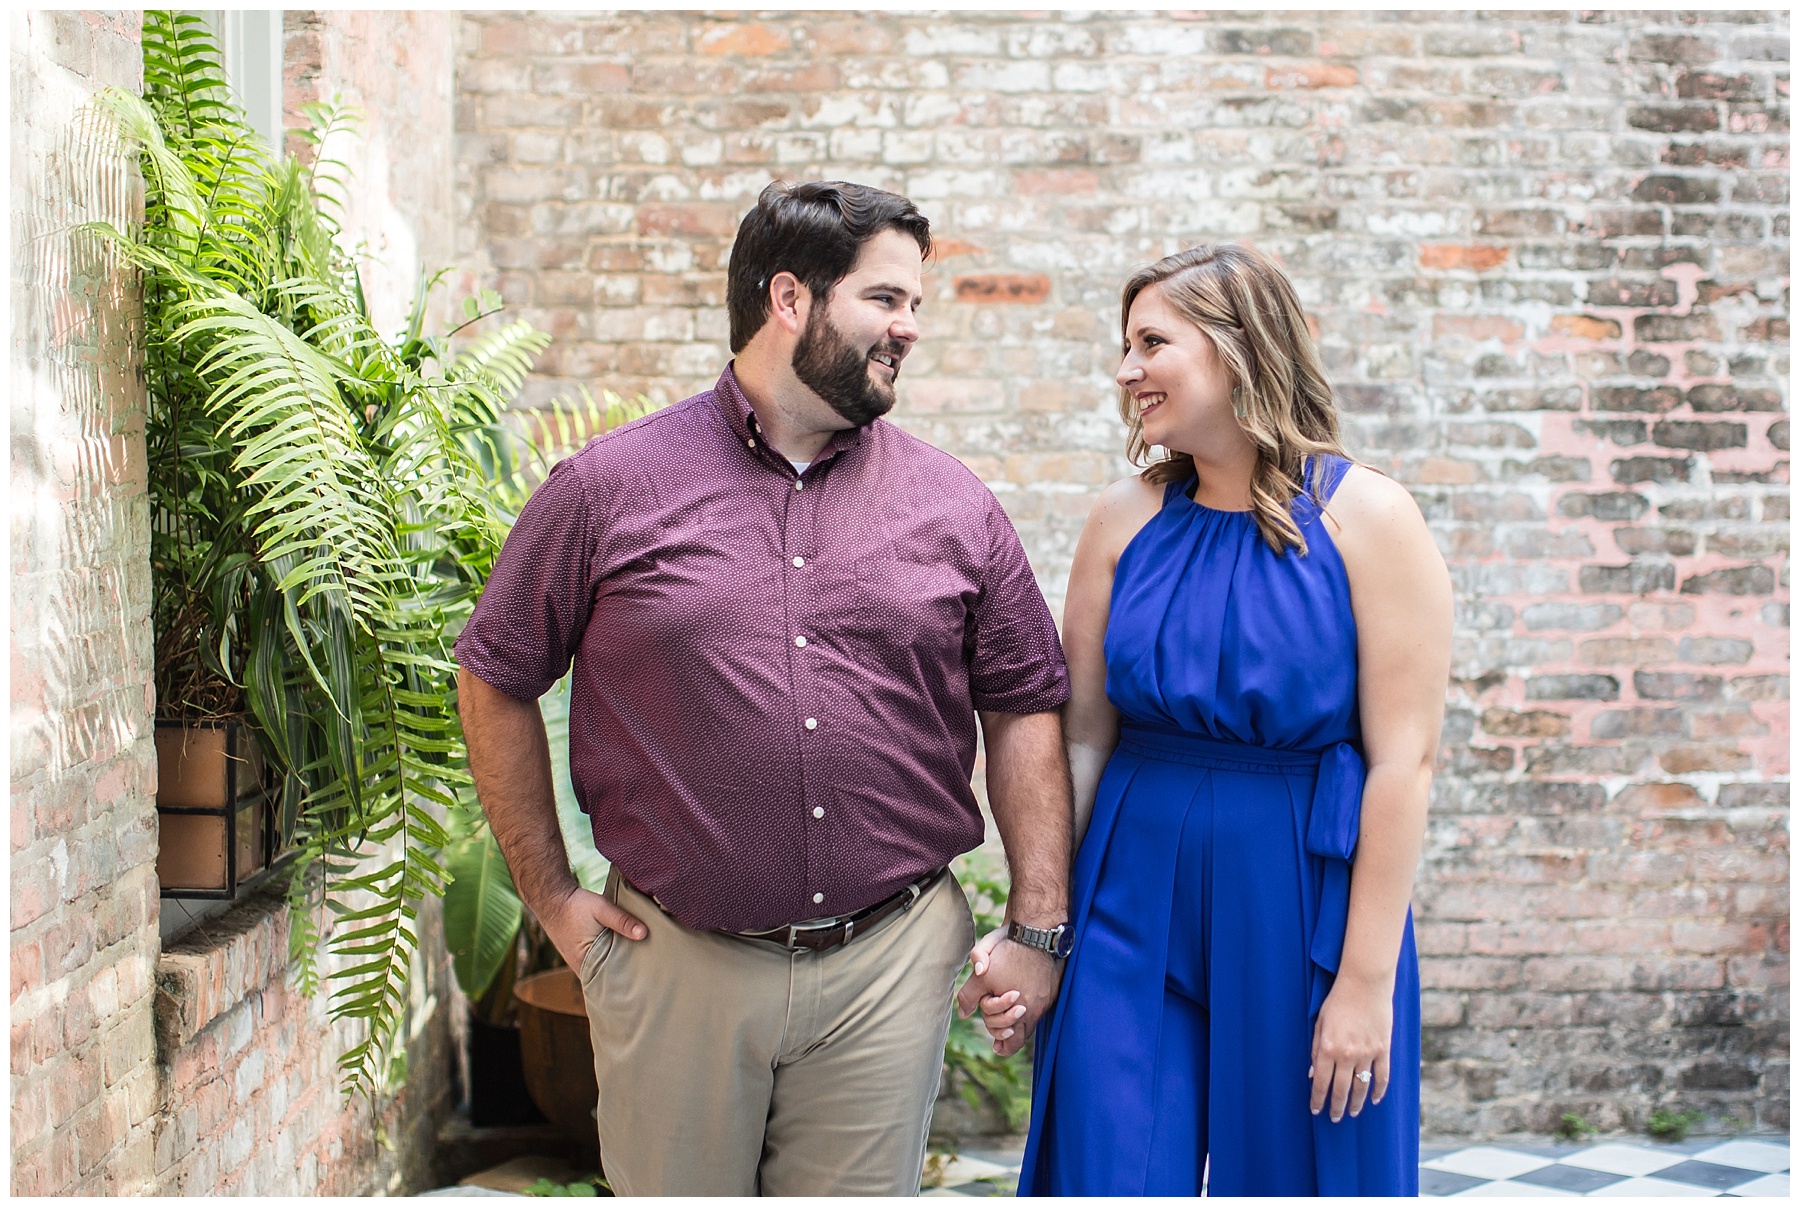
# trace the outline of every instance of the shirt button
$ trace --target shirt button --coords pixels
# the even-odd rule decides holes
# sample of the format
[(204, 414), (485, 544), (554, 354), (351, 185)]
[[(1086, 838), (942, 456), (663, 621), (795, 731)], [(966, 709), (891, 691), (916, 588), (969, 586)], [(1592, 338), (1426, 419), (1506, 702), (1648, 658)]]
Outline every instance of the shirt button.
[(809, 717), (804, 720), (804, 725), (807, 730), (815, 730), (818, 724), (817, 719)]
[(823, 808), (815, 806), (812, 811), (812, 814), (815, 819), (823, 818), (825, 812)]
[(797, 568), (805, 567), (805, 559), (801, 556), (796, 556), (792, 558), (792, 565)]
[(814, 892), (812, 899), (813, 903), (817, 904), (822, 903), (824, 896), (822, 892)]
[(748, 448), (753, 449), (756, 447), (756, 442), (754, 438), (749, 438), (746, 442)]
[(794, 639), (794, 646), (804, 648), (807, 644), (807, 640), (805, 636), (796, 636)]
[(803, 482), (797, 479), (793, 487), (797, 491), (803, 490)]

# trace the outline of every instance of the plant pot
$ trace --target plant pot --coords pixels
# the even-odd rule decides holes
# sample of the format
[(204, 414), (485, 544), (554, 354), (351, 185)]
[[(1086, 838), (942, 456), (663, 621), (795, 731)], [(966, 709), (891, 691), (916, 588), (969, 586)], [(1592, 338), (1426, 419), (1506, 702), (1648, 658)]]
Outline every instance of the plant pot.
[(534, 1103), (527, 1088), (521, 1055), (520, 1031), (517, 1026), (488, 1023), (469, 1013), (469, 1123), (477, 1127), (514, 1127), (540, 1125), (547, 1121)]
[(157, 720), (155, 730), (158, 770), (157, 810), (159, 826), (158, 878), (162, 897), (230, 899), (252, 874), (268, 866), (274, 855), (273, 801), (264, 760), (253, 735), (240, 720), (226, 719), (192, 722)]
[(594, 1068), (594, 1055), (582, 988), (574, 970), (562, 967), (524, 977), (514, 986), (526, 1086), (537, 1107), (568, 1136), (588, 1149), (597, 1148), (598, 1142), (594, 1112), (599, 1098)]

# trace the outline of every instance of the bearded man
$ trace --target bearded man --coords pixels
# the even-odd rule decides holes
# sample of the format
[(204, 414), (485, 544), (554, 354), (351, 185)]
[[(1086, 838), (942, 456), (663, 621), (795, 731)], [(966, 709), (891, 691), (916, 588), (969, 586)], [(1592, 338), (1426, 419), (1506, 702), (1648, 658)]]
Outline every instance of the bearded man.
[[(774, 184), (741, 223), (727, 269), (732, 361), (712, 389), (598, 439), (557, 466), (523, 511), (458, 647), (463, 718), (477, 789), (522, 896), (584, 985), (599, 1084), (598, 1130), (606, 1172), (618, 1194), (916, 1194), (955, 978), (973, 939), (969, 908), (946, 864), (982, 841), (984, 826), (970, 786), (980, 714), (990, 803), (1012, 872), (1009, 931), (963, 996), (1019, 990), (1027, 1028), (1055, 996), (1067, 903), (1071, 801), (1058, 712), (1069, 692), (1058, 636), (1014, 530), (991, 493), (958, 461), (885, 422), (902, 364), (916, 344), (929, 223), (906, 198), (852, 183)], [(573, 665), (569, 769), (611, 874), (603, 895), (578, 887), (557, 831), (547, 738), (535, 703)]]

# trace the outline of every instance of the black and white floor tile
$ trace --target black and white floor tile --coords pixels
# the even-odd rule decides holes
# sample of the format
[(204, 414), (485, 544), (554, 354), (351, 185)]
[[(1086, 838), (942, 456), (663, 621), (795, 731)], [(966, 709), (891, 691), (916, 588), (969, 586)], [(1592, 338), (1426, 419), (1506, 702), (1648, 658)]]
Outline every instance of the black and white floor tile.
[[(1670, 1144), (1613, 1141), (1582, 1145), (1482, 1145), (1421, 1150), (1420, 1187), (1422, 1197), (1790, 1197), (1789, 1148), (1784, 1139), (1767, 1137), (1727, 1140), (1711, 1137)], [(925, 1196), (1010, 1196), (1016, 1188), (1020, 1151), (1010, 1146), (964, 1147), (953, 1155), (939, 1153), (927, 1167)]]
[(1789, 1146), (1782, 1140), (1767, 1138), (1725, 1140), (1713, 1137), (1671, 1144), (1607, 1142), (1585, 1145), (1523, 1146), (1477, 1146), (1422, 1154), (1420, 1173), (1421, 1196), (1608, 1197), (1789, 1197)]

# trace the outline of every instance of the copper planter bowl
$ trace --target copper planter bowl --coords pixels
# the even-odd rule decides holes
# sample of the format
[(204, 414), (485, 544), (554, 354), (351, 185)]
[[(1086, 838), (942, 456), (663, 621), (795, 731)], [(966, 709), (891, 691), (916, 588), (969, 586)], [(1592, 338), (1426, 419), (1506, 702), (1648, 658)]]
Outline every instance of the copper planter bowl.
[(598, 1149), (595, 1114), (599, 1094), (594, 1069), (594, 1055), (582, 989), (576, 973), (565, 966), (522, 978), (515, 987), (525, 1080), (530, 1097), (544, 1116), (585, 1149)]

